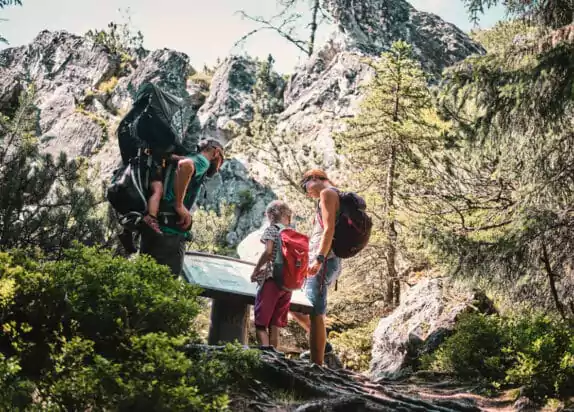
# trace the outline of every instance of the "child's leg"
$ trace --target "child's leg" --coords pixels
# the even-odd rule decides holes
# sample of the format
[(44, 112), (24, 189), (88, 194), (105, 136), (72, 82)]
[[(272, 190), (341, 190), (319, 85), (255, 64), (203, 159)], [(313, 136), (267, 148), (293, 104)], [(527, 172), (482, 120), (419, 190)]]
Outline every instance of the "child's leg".
[(152, 181), (151, 186), (152, 194), (148, 201), (148, 214), (154, 217), (157, 217), (161, 200), (163, 193), (163, 183), (160, 181)]
[(269, 345), (272, 346), (277, 349), (279, 345), (279, 334), (280, 328), (277, 326), (272, 325), (270, 326), (269, 335)]
[(157, 220), (157, 217), (161, 200), (163, 193), (163, 183), (159, 180), (153, 180), (151, 183), (152, 194), (148, 200), (148, 213), (144, 216), (143, 221), (146, 227), (152, 231), (157, 235), (163, 235), (163, 234)]
[(276, 290), (275, 282), (267, 279), (259, 289), (256, 296), (254, 310), (256, 333), (258, 343), (262, 346), (269, 346), (269, 338), (268, 329), (272, 319), (278, 296)]
[(261, 346), (269, 346), (270, 344), (270, 338), (265, 327), (266, 326), (262, 326), (256, 325), (256, 335), (258, 343)]
[(288, 315), (290, 307), (292, 292), (282, 290), (275, 286), (278, 297), (270, 324), (270, 345), (277, 349), (279, 345), (279, 336), (280, 328), (286, 327), (288, 322)]

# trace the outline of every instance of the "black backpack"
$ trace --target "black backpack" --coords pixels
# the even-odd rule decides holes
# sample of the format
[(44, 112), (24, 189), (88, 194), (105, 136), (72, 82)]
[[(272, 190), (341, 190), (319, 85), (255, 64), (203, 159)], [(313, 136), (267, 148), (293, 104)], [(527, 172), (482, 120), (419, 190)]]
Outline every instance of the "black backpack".
[[(147, 202), (150, 195), (150, 179), (153, 167), (161, 165), (164, 178), (164, 188), (174, 166), (170, 160), (171, 154), (188, 154), (197, 151), (198, 137), (189, 135), (187, 131), (194, 114), (193, 109), (184, 100), (162, 90), (154, 84), (148, 83), (142, 85), (135, 98), (131, 109), (120, 122), (117, 132), (122, 161), (121, 166), (114, 171), (105, 196), (117, 214), (121, 225), (129, 231), (137, 231), (141, 221), (147, 210)], [(161, 223), (167, 224), (169, 219), (175, 219), (175, 213), (162, 201), (159, 218)]]
[[(362, 197), (353, 192), (343, 192), (336, 190), (339, 195), (340, 205), (340, 213), (335, 226), (335, 231), (332, 246), (332, 250), (337, 257), (344, 259), (354, 257), (367, 246), (370, 238), (372, 227), (372, 219), (366, 212), (366, 202)], [(321, 216), (320, 206), (317, 207), (317, 215), (320, 225), (323, 227)]]

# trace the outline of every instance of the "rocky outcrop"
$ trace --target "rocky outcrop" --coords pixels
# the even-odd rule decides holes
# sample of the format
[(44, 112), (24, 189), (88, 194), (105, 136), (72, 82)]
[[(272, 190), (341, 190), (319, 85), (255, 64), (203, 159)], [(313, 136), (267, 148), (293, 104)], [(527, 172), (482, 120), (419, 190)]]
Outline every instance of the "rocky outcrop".
[(484, 53), (484, 49), (472, 40), (463, 32), (454, 25), (446, 22), (435, 14), (418, 11), (405, 0), (377, 0), (356, 2), (352, 0), (324, 0), (323, 4), (334, 18), (339, 29), (334, 36), (347, 50), (369, 55), (377, 55), (388, 49), (394, 41), (403, 40), (412, 45), (422, 64), (429, 72), (435, 75), (439, 75), (443, 69), (459, 61), (472, 54)]
[[(192, 120), (188, 133), (205, 137), (214, 137), (225, 143), (232, 139), (236, 128), (247, 124), (253, 116), (252, 93), (257, 74), (264, 62), (246, 57), (235, 56), (225, 59), (214, 73), (208, 95), (204, 84), (194, 83), (188, 55), (167, 49), (151, 51), (133, 50), (129, 56), (113, 54), (105, 47), (82, 37), (63, 32), (42, 31), (30, 45), (3, 50), (0, 54), (0, 110), (8, 114), (16, 108), (19, 92), (33, 82), (37, 90), (36, 104), (39, 110), (38, 132), (44, 151), (54, 153), (64, 150), (70, 157), (86, 156), (103, 179), (108, 179), (120, 158), (114, 132), (121, 118), (130, 107), (134, 94), (141, 84), (151, 81), (190, 102)], [(417, 11), (404, 0), (375, 0), (360, 2), (348, 0), (324, 0), (324, 5), (336, 21), (337, 29), (326, 44), (285, 81), (279, 74), (271, 72), (273, 109), (279, 112), (278, 131), (286, 131), (294, 140), (294, 147), (309, 147), (322, 156), (322, 163), (338, 181), (338, 172), (344, 172), (332, 136), (344, 127), (343, 119), (356, 113), (363, 95), (361, 88), (373, 75), (372, 70), (361, 59), (367, 56), (377, 57), (395, 41), (401, 39), (412, 43), (424, 67), (435, 76), (444, 68), (474, 53), (481, 53), (482, 49), (454, 26), (431, 14)], [(236, 231), (228, 237), (235, 243), (261, 223), (263, 206), (273, 196), (249, 178), (257, 163), (248, 158), (243, 169), (236, 163), (230, 164), (226, 171), (209, 185), (213, 192), (204, 204), (216, 208), (221, 200), (238, 205)], [(256, 201), (251, 203), (245, 194), (249, 191)], [(262, 174), (271, 174), (266, 168)]]
[(250, 178), (247, 170), (244, 165), (235, 159), (231, 159), (224, 164), (219, 174), (215, 176), (206, 183), (205, 197), (201, 196), (198, 204), (202, 206), (218, 208), (221, 202), (236, 206), (236, 218), (232, 229), (227, 236), (227, 243), (235, 246), (255, 228), (261, 225), (267, 204), (277, 198), (273, 191)]
[[(198, 113), (203, 137), (214, 137), (226, 143), (234, 137), (233, 128), (244, 126), (252, 120), (253, 110), (252, 92), (256, 82), (256, 74), (262, 63), (252, 58), (241, 56), (231, 56), (223, 61), (215, 72), (212, 81), (209, 95)], [(272, 93), (276, 99), (282, 99), (282, 94), (285, 81), (276, 73), (272, 71), (271, 76), (275, 89)]]
[(466, 291), (454, 293), (447, 280), (440, 278), (428, 278), (419, 282), (406, 293), (399, 307), (388, 316), (380, 320), (374, 335), (370, 373), (373, 379), (396, 379), (412, 372), (421, 355), (433, 352), (451, 332), (459, 315), (470, 310), (478, 310), (484, 313), (489, 313), (494, 311), (492, 304), (483, 293)]
[[(280, 113), (278, 131), (288, 131), (295, 139), (294, 145), (299, 145), (303, 142), (322, 155), (325, 168), (339, 181), (338, 175), (343, 169), (333, 139), (333, 134), (345, 127), (343, 120), (356, 114), (364, 93), (361, 88), (373, 77), (373, 70), (362, 60), (367, 57), (377, 58), (397, 40), (404, 40), (412, 44), (424, 68), (435, 78), (445, 68), (472, 54), (483, 53), (483, 49), (455, 26), (444, 21), (435, 15), (418, 11), (404, 0), (377, 0), (358, 2), (347, 0), (324, 0), (323, 4), (335, 20), (337, 28), (326, 44), (318, 48), (305, 64), (289, 76), (283, 95), (284, 110)], [(240, 123), (251, 116), (250, 90), (240, 88), (232, 100), (220, 98), (229, 94), (229, 82), (213, 82), (210, 99), (201, 110), (202, 124), (206, 132), (227, 138), (233, 136), (227, 131), (231, 119), (238, 119), (236, 123)], [(224, 79), (230, 77), (226, 68), (221, 70)], [(243, 76), (246, 72), (244, 64), (237, 68)], [(240, 85), (247, 85), (255, 81), (243, 80)], [(210, 103), (217, 96), (220, 103)], [(257, 165), (251, 161), (254, 173)]]

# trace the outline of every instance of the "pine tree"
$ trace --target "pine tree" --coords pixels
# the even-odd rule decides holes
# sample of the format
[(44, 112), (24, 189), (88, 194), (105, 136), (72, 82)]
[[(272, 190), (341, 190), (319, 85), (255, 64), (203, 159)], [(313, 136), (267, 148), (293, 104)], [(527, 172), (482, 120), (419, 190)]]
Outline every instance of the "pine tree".
[(455, 272), (501, 290), (515, 301), (547, 309), (553, 308), (564, 318), (574, 318), (573, 283), (571, 277), (573, 251), (570, 240), (574, 222), (571, 205), (574, 198), (574, 147), (571, 135), (572, 113), (573, 46), (571, 42), (563, 42), (540, 49), (529, 46), (538, 45), (547, 37), (544, 26), (537, 26), (533, 32), (530, 28), (522, 44), (507, 43), (485, 56), (473, 57), (446, 71), (439, 101), (442, 113), (455, 124), (451, 148), (440, 161), (443, 172), (435, 190), (441, 193), (444, 212), (427, 233), (427, 238), (438, 247), (439, 253)]
[(375, 72), (375, 77), (367, 87), (368, 93), (361, 105), (360, 113), (349, 122), (347, 130), (337, 137), (337, 142), (357, 173), (353, 175), (355, 190), (364, 190), (369, 199), (369, 209), (375, 213), (382, 208), (374, 241), (380, 240), (384, 251), (382, 258), (386, 263), (386, 304), (398, 305), (400, 298), (400, 277), (398, 267), (398, 220), (406, 211), (410, 204), (418, 198), (415, 187), (422, 187), (425, 173), (425, 156), (436, 147), (438, 135), (432, 108), (432, 101), (425, 76), (419, 63), (414, 59), (411, 46), (404, 42), (400, 41), (393, 44), (389, 52), (383, 53), (379, 61), (368, 61)]
[(0, 9), (2, 9), (8, 6), (15, 5), (22, 5), (21, 0), (0, 0)]
[(37, 134), (38, 109), (34, 105), (35, 95), (34, 86), (29, 86), (19, 97), (19, 105), (11, 118), (2, 115), (0, 121), (0, 250), (18, 247), (39, 247), (49, 254), (57, 256), (61, 250), (71, 246), (73, 241), (79, 241), (87, 245), (106, 244), (110, 234), (105, 218), (105, 209), (102, 205), (103, 201), (89, 185), (87, 174), (87, 162), (83, 159), (68, 160), (63, 152), (56, 160), (52, 155), (40, 152)]
[[(8, 6), (17, 5), (22, 5), (21, 0), (0, 0), (0, 9), (3, 9)], [(0, 43), (2, 43), (9, 44), (8, 40), (2, 36), (0, 34)]]

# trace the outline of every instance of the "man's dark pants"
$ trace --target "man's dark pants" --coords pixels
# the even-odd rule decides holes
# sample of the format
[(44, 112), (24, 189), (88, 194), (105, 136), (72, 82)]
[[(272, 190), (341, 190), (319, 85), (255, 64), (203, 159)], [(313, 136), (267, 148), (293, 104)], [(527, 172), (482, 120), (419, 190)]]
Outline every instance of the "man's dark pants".
[(166, 234), (164, 233), (161, 237), (156, 234), (148, 233), (144, 231), (141, 236), (140, 253), (149, 255), (155, 259), (158, 264), (165, 265), (169, 267), (171, 271), (175, 276), (179, 276), (182, 271), (186, 248), (186, 240), (184, 236), (180, 235)]

